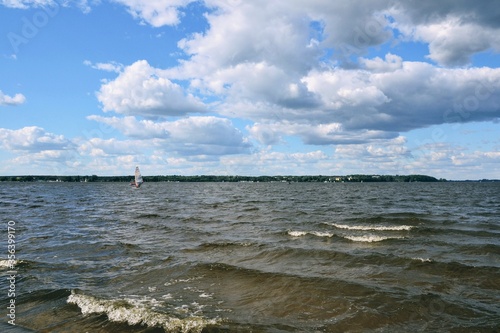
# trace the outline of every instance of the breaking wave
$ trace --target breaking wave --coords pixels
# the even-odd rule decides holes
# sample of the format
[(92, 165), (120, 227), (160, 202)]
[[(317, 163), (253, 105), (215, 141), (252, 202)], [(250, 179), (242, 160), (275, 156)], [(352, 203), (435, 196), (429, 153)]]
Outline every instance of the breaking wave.
[(353, 225), (348, 225), (332, 223), (327, 223), (330, 225), (335, 227), (339, 229), (353, 230), (372, 231), (407, 231), (412, 230), (413, 226), (404, 225), (396, 226), (375, 226)]
[(379, 242), (392, 239), (403, 239), (406, 237), (392, 237), (386, 236), (368, 235), (364, 235), (362, 236), (342, 236), (342, 237), (355, 242), (367, 242), (365, 243)]
[(305, 231), (288, 231), (288, 235), (292, 236), (293, 237), (300, 237), (304, 236), (308, 234), (313, 235), (319, 237), (334, 237), (335, 235), (336, 234), (326, 232), (314, 231), (307, 232)]
[(73, 290), (67, 300), (68, 303), (77, 305), (81, 310), (82, 314), (86, 315), (91, 314), (104, 314), (108, 317), (110, 321), (126, 323), (130, 325), (146, 325), (149, 327), (158, 327), (162, 328), (167, 332), (200, 333), (208, 325), (216, 325), (221, 319), (209, 319), (198, 316), (191, 316), (184, 318), (179, 318), (173, 317), (165, 313), (158, 312), (146, 306), (143, 302), (129, 298), (110, 300), (102, 299), (92, 296), (77, 293)]
[(355, 242), (365, 242), (369, 243), (374, 242), (378, 242), (393, 239), (403, 239), (406, 237), (400, 236), (389, 236), (367, 235), (356, 236), (352, 235), (343, 235), (325, 232), (313, 231), (288, 231), (288, 235), (298, 238), (298, 237), (302, 237), (307, 235), (311, 235), (319, 237), (326, 237), (330, 238), (335, 236), (349, 240)]

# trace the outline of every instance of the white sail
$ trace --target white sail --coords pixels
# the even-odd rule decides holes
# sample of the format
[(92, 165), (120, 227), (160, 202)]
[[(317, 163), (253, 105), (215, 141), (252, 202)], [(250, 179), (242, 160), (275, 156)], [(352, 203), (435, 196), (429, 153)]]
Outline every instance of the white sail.
[(138, 188), (143, 182), (143, 179), (138, 166), (137, 168), (136, 166), (135, 173), (135, 184)]

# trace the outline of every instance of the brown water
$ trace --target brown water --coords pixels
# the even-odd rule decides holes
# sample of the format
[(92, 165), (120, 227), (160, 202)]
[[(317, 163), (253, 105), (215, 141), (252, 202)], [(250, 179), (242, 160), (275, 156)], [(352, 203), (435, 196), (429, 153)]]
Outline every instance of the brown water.
[[(8, 324), (9, 279), (2, 279), (0, 299), (4, 313), (0, 330), (10, 332), (374, 332), (495, 332), (500, 326), (500, 183), (364, 183), (360, 184), (262, 183), (146, 183), (138, 190), (121, 183), (1, 183), (0, 190), (3, 253), (2, 270), (6, 277), (15, 270), (15, 326)], [(15, 227), (15, 267), (7, 267), (8, 222)]]

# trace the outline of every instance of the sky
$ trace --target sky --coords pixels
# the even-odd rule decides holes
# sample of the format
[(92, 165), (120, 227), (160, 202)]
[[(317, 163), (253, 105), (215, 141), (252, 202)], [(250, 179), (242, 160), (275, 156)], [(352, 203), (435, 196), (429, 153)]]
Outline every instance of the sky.
[(500, 7), (497, 0), (433, 0), (411, 1), (377, 0), (284, 0), (0, 0), (0, 175), (130, 175), (138, 164), (144, 175), (283, 175), (424, 174), (454, 180), (500, 178)]

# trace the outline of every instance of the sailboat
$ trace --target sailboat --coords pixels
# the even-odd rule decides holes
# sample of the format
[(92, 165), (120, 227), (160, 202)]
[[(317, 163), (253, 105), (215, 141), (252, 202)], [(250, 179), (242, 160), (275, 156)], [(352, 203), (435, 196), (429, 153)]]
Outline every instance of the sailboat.
[(135, 176), (134, 180), (132, 180), (130, 184), (132, 186), (136, 186), (134, 187), (139, 188), (143, 182), (143, 179), (138, 166), (137, 166), (135, 170)]

